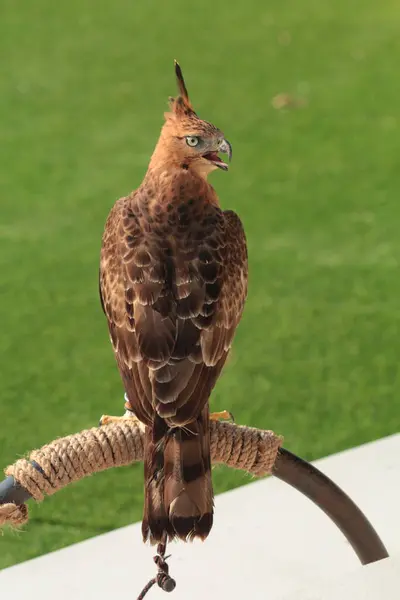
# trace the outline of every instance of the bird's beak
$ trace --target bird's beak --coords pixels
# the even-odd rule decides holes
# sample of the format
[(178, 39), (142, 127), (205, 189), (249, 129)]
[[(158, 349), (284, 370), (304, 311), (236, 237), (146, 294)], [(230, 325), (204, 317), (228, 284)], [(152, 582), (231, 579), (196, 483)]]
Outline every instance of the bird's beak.
[(232, 155), (232, 147), (230, 143), (225, 139), (223, 139), (220, 144), (219, 147), (218, 151), (222, 153), (227, 154), (229, 162), (231, 161)]
[(232, 148), (230, 143), (225, 139), (223, 139), (219, 142), (217, 150), (214, 150), (203, 155), (203, 157), (215, 166), (225, 171), (229, 170), (228, 169), (228, 165), (219, 158), (219, 153), (224, 153), (228, 155), (228, 160), (231, 161), (232, 152)]

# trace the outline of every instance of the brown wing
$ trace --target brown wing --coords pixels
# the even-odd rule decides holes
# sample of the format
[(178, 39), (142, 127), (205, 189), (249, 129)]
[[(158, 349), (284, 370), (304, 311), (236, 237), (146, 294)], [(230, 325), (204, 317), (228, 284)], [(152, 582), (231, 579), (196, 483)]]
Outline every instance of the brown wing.
[(247, 294), (248, 269), (247, 250), (245, 234), (239, 217), (232, 211), (224, 211), (224, 233), (225, 247), (223, 265), (221, 276), (222, 283), (220, 295), (216, 304), (215, 318), (211, 327), (202, 332), (201, 339), (202, 354), (205, 364), (209, 366), (215, 365), (229, 350), (232, 344), (235, 331), (242, 315)]
[(180, 203), (149, 212), (143, 199), (123, 199), (116, 204), (108, 219), (103, 240), (100, 274), (100, 291), (118, 364), (131, 405), (139, 419), (149, 426), (153, 422), (155, 409), (171, 425), (184, 425), (198, 416), (207, 401), (228, 354), (236, 327), (241, 317), (247, 290), (247, 256), (245, 236), (239, 218), (231, 211), (224, 212), (212, 205), (204, 205), (203, 198), (191, 199), (185, 204)]

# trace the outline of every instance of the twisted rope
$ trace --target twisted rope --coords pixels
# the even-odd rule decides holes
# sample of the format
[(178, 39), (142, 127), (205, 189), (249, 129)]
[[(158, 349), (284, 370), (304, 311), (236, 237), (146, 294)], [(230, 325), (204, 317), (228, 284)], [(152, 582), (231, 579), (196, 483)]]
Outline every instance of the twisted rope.
[[(30, 493), (33, 499), (39, 502), (71, 483), (93, 474), (113, 467), (124, 466), (143, 459), (143, 434), (135, 421), (127, 419), (98, 428), (93, 428), (79, 433), (55, 440), (39, 449), (31, 452), (28, 459), (20, 459), (5, 469), (5, 473), (14, 477), (15, 481)], [(271, 474), (282, 439), (271, 431), (266, 431), (225, 422), (216, 422), (210, 421), (211, 458), (213, 463), (222, 463), (236, 469), (241, 469), (256, 476)], [(28, 507), (24, 504), (18, 505), (7, 503), (0, 506), (0, 526), (7, 524), (16, 527), (25, 524), (28, 520)]]

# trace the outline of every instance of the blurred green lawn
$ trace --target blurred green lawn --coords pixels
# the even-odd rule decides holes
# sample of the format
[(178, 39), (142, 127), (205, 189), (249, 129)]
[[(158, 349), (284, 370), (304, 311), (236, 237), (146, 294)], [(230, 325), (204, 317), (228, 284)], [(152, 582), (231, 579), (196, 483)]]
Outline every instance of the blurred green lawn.
[[(114, 200), (139, 185), (158, 135), (168, 95), (175, 93), (172, 60), (180, 59), (193, 101), (200, 114), (222, 128), (234, 147), (234, 160), (230, 174), (216, 173), (212, 179), (224, 206), (238, 210), (247, 230), (251, 272), (249, 299), (231, 360), (213, 396), (214, 408), (232, 410), (238, 422), (272, 429), (285, 435), (285, 446), (311, 460), (400, 430), (399, 390), (400, 322), (399, 292), (400, 94), (400, 13), (395, 0), (338, 0), (328, 3), (311, 0), (266, 3), (261, 0), (226, 2), (70, 0), (64, 3), (2, 0), (0, 27), (1, 72), (0, 77), (0, 284), (1, 336), (0, 457), (4, 467), (30, 449), (57, 437), (95, 425), (101, 413), (118, 414), (122, 409), (122, 392), (98, 299), (98, 255), (105, 218)], [(0, 568), (139, 519), (142, 506), (142, 470), (138, 466), (105, 473), (70, 487), (39, 506), (31, 506), (31, 520), (21, 533), (6, 531), (0, 542)], [(249, 477), (220, 468), (214, 472), (216, 492), (249, 482)], [(276, 110), (271, 100), (282, 92), (304, 100), (302, 108)]]

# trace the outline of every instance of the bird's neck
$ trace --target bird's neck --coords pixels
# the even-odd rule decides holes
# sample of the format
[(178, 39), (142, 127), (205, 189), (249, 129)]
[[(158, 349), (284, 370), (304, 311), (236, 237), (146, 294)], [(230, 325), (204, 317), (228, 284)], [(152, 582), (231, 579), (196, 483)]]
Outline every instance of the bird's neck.
[(182, 168), (179, 160), (175, 153), (171, 152), (171, 148), (165, 142), (162, 138), (160, 138), (155, 148), (150, 160), (148, 171), (155, 173), (166, 171), (173, 171), (179, 168)]
[(151, 161), (149, 167), (141, 185), (141, 188), (146, 191), (145, 196), (150, 195), (153, 204), (168, 204), (172, 202), (180, 203), (185, 201), (189, 198), (201, 198), (204, 203), (219, 206), (219, 200), (214, 189), (208, 181), (190, 170), (186, 170), (169, 161), (161, 162), (157, 156), (154, 162)]

